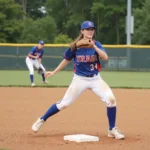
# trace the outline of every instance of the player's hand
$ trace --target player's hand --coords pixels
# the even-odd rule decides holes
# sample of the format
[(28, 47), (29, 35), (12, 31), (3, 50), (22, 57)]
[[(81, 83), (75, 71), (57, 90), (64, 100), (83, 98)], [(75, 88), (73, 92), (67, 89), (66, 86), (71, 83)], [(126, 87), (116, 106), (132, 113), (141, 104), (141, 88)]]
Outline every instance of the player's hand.
[(53, 72), (49, 71), (45, 73), (45, 78), (47, 78), (53, 76), (55, 73), (52, 71)]
[(91, 40), (90, 43), (91, 43), (91, 47), (93, 47), (94, 49), (95, 43), (95, 42)]
[(39, 55), (36, 55), (35, 58), (38, 59), (39, 57)]

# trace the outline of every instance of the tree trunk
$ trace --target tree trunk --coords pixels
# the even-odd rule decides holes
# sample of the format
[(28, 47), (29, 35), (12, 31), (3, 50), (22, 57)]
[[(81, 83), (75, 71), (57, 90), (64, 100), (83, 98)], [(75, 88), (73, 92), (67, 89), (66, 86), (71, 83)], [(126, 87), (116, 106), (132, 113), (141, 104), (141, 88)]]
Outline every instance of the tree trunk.
[(100, 22), (99, 13), (97, 13), (97, 36), (99, 36), (100, 30), (99, 26)]
[(24, 15), (23, 14), (23, 19), (25, 19), (27, 14), (27, 0), (22, 0), (22, 4)]
[(116, 41), (118, 45), (120, 42), (120, 38), (119, 25), (119, 20), (117, 16), (116, 19), (116, 36), (117, 34)]

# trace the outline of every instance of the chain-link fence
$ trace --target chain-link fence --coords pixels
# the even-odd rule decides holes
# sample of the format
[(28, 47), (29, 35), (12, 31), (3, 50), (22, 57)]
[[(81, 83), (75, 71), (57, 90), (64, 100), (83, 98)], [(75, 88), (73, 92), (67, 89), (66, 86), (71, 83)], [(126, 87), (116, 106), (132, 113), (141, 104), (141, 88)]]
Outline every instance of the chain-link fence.
[[(150, 70), (150, 46), (141, 46), (133, 45), (129, 46), (123, 45), (103, 45), (105, 48), (109, 57), (109, 61), (102, 61), (101, 59), (101, 65), (102, 63), (103, 70), (142, 70), (146, 71)], [(12, 69), (16, 70), (20, 69), (21, 70), (27, 69), (25, 61), (26, 56), (27, 56), (30, 50), (36, 44), (0, 44), (0, 69), (12, 70)], [(44, 48), (43, 65), (48, 69), (54, 69), (60, 62), (63, 58), (64, 51), (68, 48), (68, 45), (63, 44), (57, 45), (59, 44), (46, 44)], [(73, 68), (73, 61), (64, 69), (68, 70), (72, 70)]]

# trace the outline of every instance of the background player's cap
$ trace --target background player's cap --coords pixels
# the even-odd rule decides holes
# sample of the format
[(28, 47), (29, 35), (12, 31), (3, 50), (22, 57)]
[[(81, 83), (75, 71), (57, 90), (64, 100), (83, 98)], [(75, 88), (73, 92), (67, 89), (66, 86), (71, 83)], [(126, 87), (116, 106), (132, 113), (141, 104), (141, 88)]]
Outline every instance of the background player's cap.
[(81, 30), (89, 28), (93, 28), (96, 29), (96, 28), (93, 22), (89, 21), (84, 21), (81, 26)]
[(39, 44), (44, 45), (44, 41), (42, 39), (41, 41), (40, 39)]

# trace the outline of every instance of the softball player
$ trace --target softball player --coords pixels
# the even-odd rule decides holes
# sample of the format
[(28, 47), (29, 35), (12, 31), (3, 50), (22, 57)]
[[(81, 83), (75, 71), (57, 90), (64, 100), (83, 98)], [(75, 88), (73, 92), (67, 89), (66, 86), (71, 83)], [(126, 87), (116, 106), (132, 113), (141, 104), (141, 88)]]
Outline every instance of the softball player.
[(41, 62), (43, 54), (44, 54), (44, 50), (43, 49), (44, 45), (44, 41), (40, 40), (42, 41), (39, 41), (38, 45), (32, 48), (29, 53), (27, 57), (26, 58), (26, 64), (29, 70), (30, 74), (30, 76), (31, 86), (35, 86), (34, 79), (34, 67), (38, 69), (41, 68), (43, 71), (42, 77), (43, 81), (43, 83), (47, 83), (45, 79), (45, 78), (44, 74), (46, 70), (45, 69)]
[[(64, 58), (62, 61), (54, 71), (45, 73), (45, 76), (48, 77), (52, 76), (62, 69), (73, 59), (74, 59), (74, 75), (71, 83), (67, 91), (61, 101), (58, 102), (50, 107), (44, 115), (39, 118), (38, 119), (32, 126), (32, 131), (37, 132), (45, 121), (50, 117), (71, 104), (76, 100), (81, 93), (87, 89), (89, 89), (92, 91), (106, 104), (107, 108), (107, 114), (109, 125), (108, 133), (108, 137), (113, 137), (117, 139), (124, 139), (125, 137), (115, 125), (116, 119), (116, 100), (112, 92), (112, 91), (108, 85), (102, 78), (99, 73), (101, 69), (100, 61), (99, 57), (103, 60), (107, 60), (108, 56), (105, 50), (102, 46), (100, 42), (96, 41), (93, 40), (95, 29), (94, 23), (90, 21), (86, 21), (82, 23), (81, 28), (81, 33), (77, 39), (73, 42), (70, 48), (66, 50), (64, 54)], [(76, 43), (82, 39), (88, 39), (92, 41), (92, 48), (76, 48)]]

